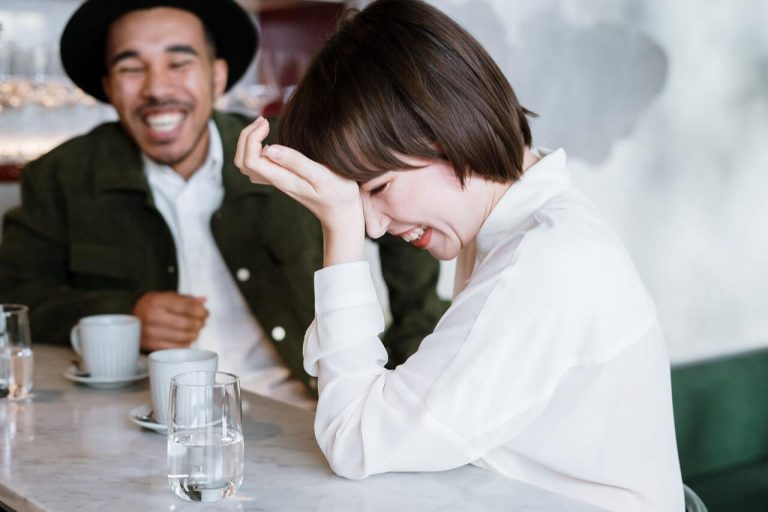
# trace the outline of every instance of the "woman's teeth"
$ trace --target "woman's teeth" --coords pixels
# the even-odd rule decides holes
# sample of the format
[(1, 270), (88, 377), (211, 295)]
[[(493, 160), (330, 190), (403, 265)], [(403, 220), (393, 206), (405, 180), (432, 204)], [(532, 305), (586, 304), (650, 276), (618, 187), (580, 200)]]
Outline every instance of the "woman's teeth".
[(421, 238), (425, 234), (426, 228), (424, 227), (419, 227), (402, 236), (403, 240), (410, 243)]
[(175, 129), (183, 119), (183, 114), (179, 113), (167, 113), (147, 117), (146, 120), (149, 126), (154, 130), (160, 132), (168, 132)]

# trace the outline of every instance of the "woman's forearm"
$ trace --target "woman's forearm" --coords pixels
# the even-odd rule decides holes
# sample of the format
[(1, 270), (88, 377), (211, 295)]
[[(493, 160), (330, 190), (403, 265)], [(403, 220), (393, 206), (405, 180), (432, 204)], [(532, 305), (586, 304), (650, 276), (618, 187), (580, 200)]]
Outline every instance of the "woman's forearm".
[(324, 253), (323, 266), (327, 267), (338, 264), (355, 262), (364, 260), (364, 224), (362, 212), (356, 215), (353, 211), (346, 220), (342, 219), (337, 225), (329, 226), (323, 225)]

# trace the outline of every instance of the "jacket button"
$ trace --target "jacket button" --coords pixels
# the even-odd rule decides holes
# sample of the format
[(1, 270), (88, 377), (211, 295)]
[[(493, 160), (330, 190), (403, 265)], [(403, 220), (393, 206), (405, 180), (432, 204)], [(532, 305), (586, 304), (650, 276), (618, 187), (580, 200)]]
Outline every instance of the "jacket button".
[(237, 280), (241, 282), (245, 282), (249, 280), (250, 278), (250, 271), (246, 268), (241, 268), (237, 270), (236, 275)]
[(280, 326), (277, 326), (272, 329), (271, 334), (272, 337), (274, 341), (281, 341), (285, 338), (286, 334), (286, 332), (284, 328)]
[(167, 272), (170, 274), (172, 274), (176, 271), (175, 266), (171, 265), (170, 264), (167, 268)]

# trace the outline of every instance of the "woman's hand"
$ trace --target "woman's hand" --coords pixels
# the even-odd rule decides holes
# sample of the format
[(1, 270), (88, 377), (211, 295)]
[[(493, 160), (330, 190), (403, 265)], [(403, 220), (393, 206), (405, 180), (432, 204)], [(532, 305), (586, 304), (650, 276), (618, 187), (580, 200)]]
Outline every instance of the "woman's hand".
[(365, 228), (362, 206), (358, 184), (335, 174), (326, 167), (309, 159), (295, 150), (279, 145), (261, 146), (269, 131), (269, 124), (264, 118), (260, 117), (242, 131), (238, 143), (234, 164), (254, 183), (273, 185), (309, 209), (321, 222), (324, 238), (324, 266), (364, 260), (363, 248)]

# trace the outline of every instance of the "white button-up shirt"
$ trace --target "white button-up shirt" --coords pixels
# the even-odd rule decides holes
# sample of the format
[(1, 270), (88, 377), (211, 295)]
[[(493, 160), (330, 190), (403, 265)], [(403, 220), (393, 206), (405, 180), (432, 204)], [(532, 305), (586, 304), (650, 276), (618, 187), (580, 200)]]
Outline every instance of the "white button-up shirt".
[(211, 216), (221, 205), (224, 195), (222, 176), (223, 152), (221, 138), (212, 120), (209, 124), (209, 152), (203, 165), (186, 180), (172, 169), (143, 156), (144, 169), (153, 195), (154, 202), (170, 229), (177, 251), (179, 279), (178, 293), (204, 297), (209, 316), (194, 346), (215, 351), (219, 357), (218, 369), (240, 376), (242, 388), (310, 409), (314, 404), (298, 380), (293, 378), (269, 340), (265, 340), (263, 329), (252, 314), (235, 282), (235, 278), (242, 282), (251, 278), (248, 268), (239, 268), (234, 278), (225, 263), (213, 237), (210, 227)]
[(545, 156), (510, 187), (486, 220), (469, 251), (475, 256), (470, 276), (433, 333), (424, 339), (418, 351), (404, 364), (391, 371), (385, 369), (386, 352), (377, 337), (385, 325), (366, 263), (341, 264), (318, 271), (315, 277), (316, 317), (305, 338), (305, 369), (318, 377), (320, 396), (314, 425), (319, 444), (336, 473), (354, 479), (381, 472), (443, 470), (470, 463), (615, 512), (683, 511), (683, 493), (674, 432), (668, 359), (655, 308), (622, 244), (610, 228), (595, 214), (592, 204), (573, 188), (562, 149)]

